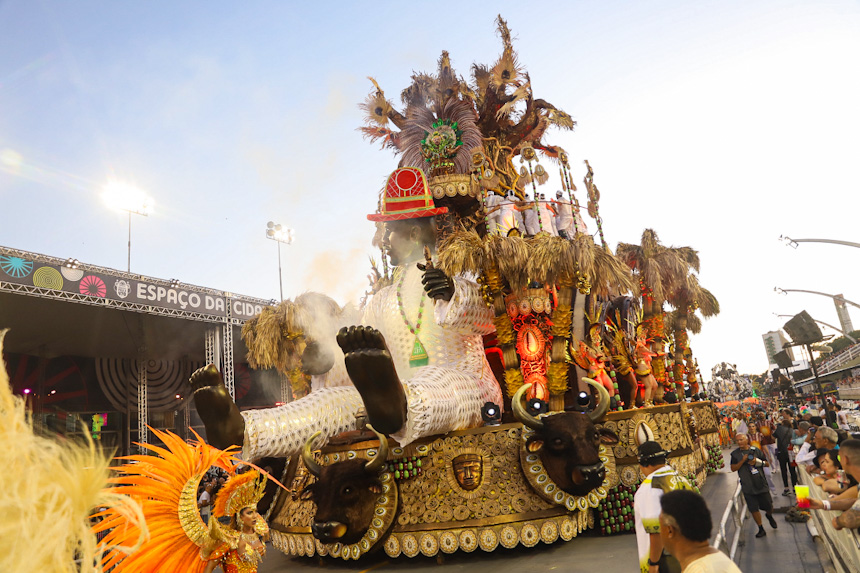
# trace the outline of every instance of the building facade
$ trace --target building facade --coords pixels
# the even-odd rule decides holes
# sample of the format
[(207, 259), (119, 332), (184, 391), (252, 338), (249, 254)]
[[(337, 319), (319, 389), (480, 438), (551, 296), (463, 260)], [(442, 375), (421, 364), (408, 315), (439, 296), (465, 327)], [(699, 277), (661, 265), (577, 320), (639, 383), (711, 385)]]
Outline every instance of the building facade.
[[(769, 370), (770, 370), (777, 366), (775, 355), (783, 350), (783, 345), (789, 342), (781, 331), (771, 331), (762, 335), (763, 340), (768, 360)], [(790, 359), (794, 361), (793, 349), (789, 347), (785, 349)]]
[(847, 334), (853, 332), (854, 330), (851, 319), (848, 312), (848, 309), (842, 294), (839, 294), (834, 296), (834, 302), (842, 331)]

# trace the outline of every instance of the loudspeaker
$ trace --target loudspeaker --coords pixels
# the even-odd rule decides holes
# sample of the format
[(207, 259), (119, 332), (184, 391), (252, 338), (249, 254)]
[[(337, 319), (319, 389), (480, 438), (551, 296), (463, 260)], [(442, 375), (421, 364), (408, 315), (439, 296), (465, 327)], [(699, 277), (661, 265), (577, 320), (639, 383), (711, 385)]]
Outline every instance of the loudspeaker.
[(794, 365), (786, 350), (782, 350), (784, 351), (779, 352), (774, 355), (774, 359), (776, 363), (780, 369), (785, 368), (790, 368)]
[(799, 381), (807, 379), (813, 376), (813, 373), (811, 369), (806, 369), (802, 370), (795, 371), (790, 374), (795, 381)]
[(794, 343), (799, 344), (812, 344), (820, 341), (823, 337), (820, 329), (811, 317), (806, 311), (802, 311), (787, 322), (783, 328), (789, 335)]

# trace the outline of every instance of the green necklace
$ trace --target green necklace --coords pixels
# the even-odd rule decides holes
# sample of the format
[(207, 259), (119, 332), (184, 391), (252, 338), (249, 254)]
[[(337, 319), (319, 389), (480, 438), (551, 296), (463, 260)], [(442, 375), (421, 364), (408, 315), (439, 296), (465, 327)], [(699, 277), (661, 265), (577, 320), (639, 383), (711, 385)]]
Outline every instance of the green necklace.
[(406, 270), (401, 271), (401, 276), (396, 289), (396, 295), (398, 306), (402, 319), (409, 330), (415, 337), (413, 346), (409, 361), (410, 367), (417, 367), (429, 365), (429, 357), (424, 347), (419, 338), (419, 334), (422, 324), (423, 309), (426, 296), (426, 292), (422, 292), (416, 323), (414, 327), (412, 326), (407, 318), (402, 298), (402, 287), (405, 281)]

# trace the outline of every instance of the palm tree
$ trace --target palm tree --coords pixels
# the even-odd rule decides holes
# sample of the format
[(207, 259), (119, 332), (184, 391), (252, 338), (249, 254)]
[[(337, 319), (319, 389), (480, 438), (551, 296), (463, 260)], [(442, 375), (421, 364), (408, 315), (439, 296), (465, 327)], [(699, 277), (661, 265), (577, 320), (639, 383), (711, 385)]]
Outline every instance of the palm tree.
[[(640, 245), (620, 243), (615, 254), (630, 267), (639, 280), (644, 322), (651, 342), (651, 350), (659, 355), (663, 355), (664, 349), (665, 332), (663, 324), (663, 304), (668, 298), (669, 294), (675, 291), (684, 284), (691, 268), (698, 271), (699, 265), (698, 252), (690, 247), (667, 247), (661, 243), (654, 229), (644, 229)], [(662, 358), (652, 361), (653, 376), (661, 385), (665, 385), (666, 379), (665, 367)]]
[(687, 331), (697, 334), (701, 331), (702, 322), (697, 312), (705, 319), (717, 315), (720, 311), (719, 303), (712, 293), (700, 285), (696, 274), (690, 272), (687, 276), (685, 282), (670, 292), (667, 297), (667, 301), (675, 309), (671, 314), (670, 320), (675, 342), (673, 375), (680, 396), (683, 389), (684, 360), (687, 360), (687, 379), (694, 395), (698, 393), (698, 387), (695, 370), (692, 366), (693, 360), (688, 341)]

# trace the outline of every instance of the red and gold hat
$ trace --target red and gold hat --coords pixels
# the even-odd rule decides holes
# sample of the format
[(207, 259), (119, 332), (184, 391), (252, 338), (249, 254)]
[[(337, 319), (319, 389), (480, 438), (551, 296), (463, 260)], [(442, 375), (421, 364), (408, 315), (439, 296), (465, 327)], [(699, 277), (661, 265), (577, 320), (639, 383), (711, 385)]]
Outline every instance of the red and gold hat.
[(435, 207), (432, 195), (430, 193), (425, 175), (420, 169), (412, 167), (397, 168), (388, 178), (382, 204), (382, 212), (367, 215), (368, 220), (385, 222), (435, 216), (439, 214), (447, 213), (447, 207)]

